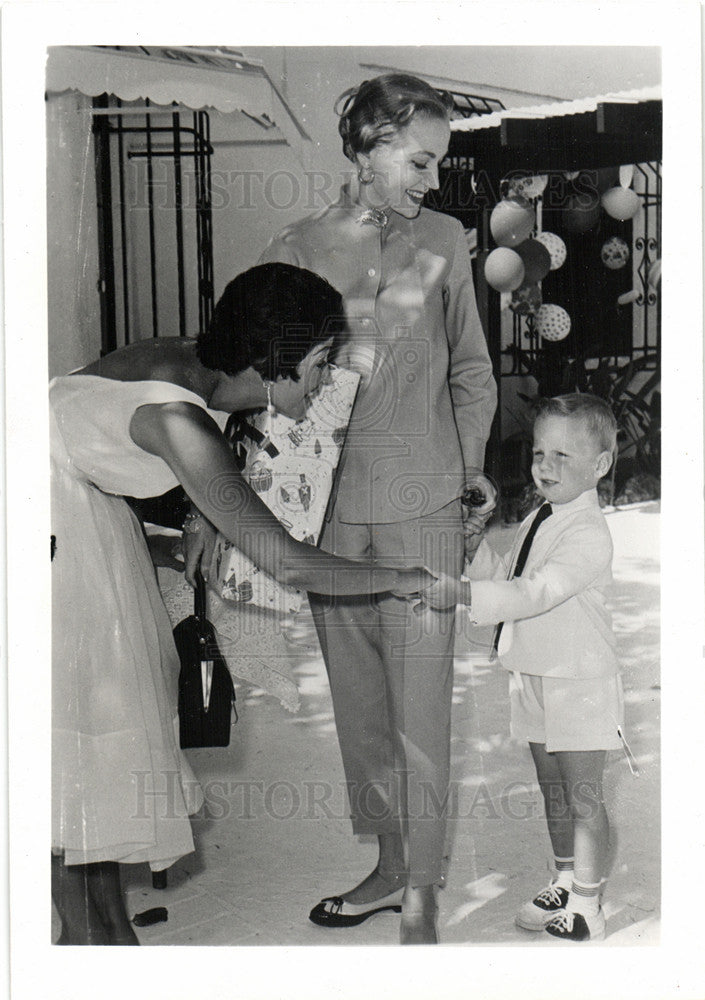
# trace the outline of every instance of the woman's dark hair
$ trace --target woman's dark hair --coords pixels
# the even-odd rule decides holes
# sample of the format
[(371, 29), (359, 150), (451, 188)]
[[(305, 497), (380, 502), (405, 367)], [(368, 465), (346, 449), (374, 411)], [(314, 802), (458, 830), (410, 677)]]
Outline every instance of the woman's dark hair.
[(346, 157), (354, 162), (357, 153), (367, 153), (380, 142), (389, 141), (418, 114), (426, 114), (448, 121), (453, 105), (453, 98), (446, 92), (436, 90), (424, 81), (412, 75), (391, 73), (365, 81), (357, 87), (342, 94), (336, 102), (335, 110), (340, 116), (338, 128), (343, 141), (343, 150)]
[(313, 347), (330, 337), (340, 342), (345, 327), (344, 308), (341, 296), (325, 279), (308, 270), (284, 263), (268, 263), (256, 266), (240, 274), (227, 285), (216, 306), (208, 328), (197, 337), (196, 351), (199, 361), (208, 368), (235, 375), (251, 366), (266, 379), (275, 380), (280, 376), (298, 380), (297, 366)]

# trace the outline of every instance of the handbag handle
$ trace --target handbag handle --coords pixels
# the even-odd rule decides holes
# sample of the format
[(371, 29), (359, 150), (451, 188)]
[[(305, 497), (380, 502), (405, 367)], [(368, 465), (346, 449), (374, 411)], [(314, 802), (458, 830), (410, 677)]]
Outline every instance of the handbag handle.
[(206, 625), (206, 584), (200, 570), (197, 569), (195, 574), (196, 584), (194, 596), (194, 614), (197, 617), (202, 628)]

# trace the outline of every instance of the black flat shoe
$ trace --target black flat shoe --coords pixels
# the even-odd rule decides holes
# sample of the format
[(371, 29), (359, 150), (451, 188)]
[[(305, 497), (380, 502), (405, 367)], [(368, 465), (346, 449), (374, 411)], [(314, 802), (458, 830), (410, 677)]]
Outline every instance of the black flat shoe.
[(374, 915), (386, 912), (401, 913), (401, 900), (404, 891), (403, 887), (393, 893), (371, 903), (359, 904), (350, 903), (339, 896), (326, 898), (320, 901), (312, 910), (309, 915), (309, 919), (314, 923), (323, 927), (351, 927), (359, 925)]

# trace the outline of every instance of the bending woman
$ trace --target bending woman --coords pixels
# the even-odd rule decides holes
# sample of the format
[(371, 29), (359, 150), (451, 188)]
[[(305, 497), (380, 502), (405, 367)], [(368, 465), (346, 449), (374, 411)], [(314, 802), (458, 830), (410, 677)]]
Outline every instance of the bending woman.
[[(322, 549), (350, 558), (376, 558), (404, 566), (420, 562), (433, 570), (459, 575), (464, 548), (460, 497), (468, 480), (481, 476), (497, 391), (476, 306), (469, 255), (462, 225), (452, 217), (420, 207), (427, 192), (438, 187), (438, 170), (449, 144), (449, 98), (413, 76), (390, 74), (367, 81), (343, 96), (339, 127), (344, 153), (358, 173), (333, 205), (284, 229), (269, 245), (261, 260), (290, 262), (318, 273), (342, 291), (350, 332), (348, 359), (363, 375), (338, 472), (337, 497), (321, 540)], [(403, 888), (401, 943), (437, 942), (434, 886), (441, 880), (445, 830), (443, 806), (449, 774), (454, 611), (413, 614), (409, 604), (384, 594), (374, 600), (311, 601), (330, 680), (338, 734), (348, 785), (354, 832), (379, 836), (379, 862), (359, 885), (323, 899), (310, 918), (325, 927), (351, 926)]]
[(396, 570), (339, 559), (292, 539), (243, 479), (221, 430), (230, 412), (263, 408), (269, 395), (279, 411), (296, 418), (303, 414), (305, 394), (317, 385), (331, 345), (330, 321), (342, 318), (341, 296), (321, 277), (281, 263), (251, 269), (231, 282), (216, 308), (209, 330), (196, 339), (166, 338), (140, 341), (50, 384), (53, 560), (53, 793), (52, 894), (62, 922), (61, 944), (137, 944), (120, 891), (118, 862), (147, 862), (158, 871), (194, 849), (189, 816), (203, 800), (179, 748), (175, 730), (179, 660), (140, 524), (122, 496), (154, 497), (180, 484), (208, 521), (262, 568), (283, 583), (325, 594), (413, 593), (434, 579), (423, 570)]

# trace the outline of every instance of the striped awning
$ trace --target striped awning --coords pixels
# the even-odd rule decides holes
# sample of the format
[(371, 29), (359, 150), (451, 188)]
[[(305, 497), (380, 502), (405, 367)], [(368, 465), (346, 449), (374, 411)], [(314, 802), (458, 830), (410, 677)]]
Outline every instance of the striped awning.
[(662, 105), (660, 88), (653, 87), (569, 101), (509, 109), (451, 122), (450, 156), (470, 157), (478, 168), (502, 177), (512, 170), (520, 169), (542, 175), (553, 170), (570, 171), (660, 160), (662, 153)]
[(504, 109), (487, 115), (455, 120), (451, 122), (451, 131), (475, 131), (500, 126), (505, 119), (536, 119), (554, 118), (596, 112), (600, 104), (637, 104), (648, 101), (661, 101), (661, 87), (655, 87), (612, 93), (595, 97), (591, 97), (534, 106)]

